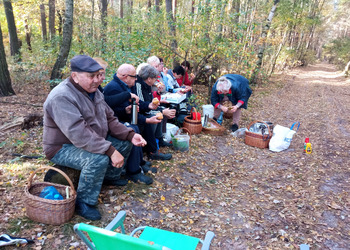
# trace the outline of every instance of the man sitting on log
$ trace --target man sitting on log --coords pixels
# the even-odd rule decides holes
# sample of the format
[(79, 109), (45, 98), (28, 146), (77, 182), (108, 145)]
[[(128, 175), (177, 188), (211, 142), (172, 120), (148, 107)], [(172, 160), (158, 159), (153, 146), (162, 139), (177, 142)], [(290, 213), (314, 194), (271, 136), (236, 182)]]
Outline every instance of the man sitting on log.
[(77, 193), (76, 212), (84, 218), (92, 220), (100, 220), (101, 216), (97, 208), (99, 194), (103, 183), (117, 186), (126, 185), (128, 181), (120, 179), (120, 175), (133, 145), (138, 146), (145, 146), (146, 142), (141, 135), (136, 133), (119, 122), (111, 108), (105, 103), (103, 95), (98, 89), (101, 82), (99, 72), (103, 68), (94, 60), (90, 57), (85, 55), (77, 55), (71, 61), (71, 76), (62, 82), (50, 92), (44, 104), (44, 127), (43, 140), (45, 156), (55, 164), (81, 170)]

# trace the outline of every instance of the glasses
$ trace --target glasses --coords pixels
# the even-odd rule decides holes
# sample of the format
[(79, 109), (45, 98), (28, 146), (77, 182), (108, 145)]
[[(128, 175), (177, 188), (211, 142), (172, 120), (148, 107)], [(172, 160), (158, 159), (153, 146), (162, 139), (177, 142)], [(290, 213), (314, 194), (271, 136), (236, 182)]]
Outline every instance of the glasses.
[(135, 75), (126, 75), (133, 78), (137, 78), (137, 76)]

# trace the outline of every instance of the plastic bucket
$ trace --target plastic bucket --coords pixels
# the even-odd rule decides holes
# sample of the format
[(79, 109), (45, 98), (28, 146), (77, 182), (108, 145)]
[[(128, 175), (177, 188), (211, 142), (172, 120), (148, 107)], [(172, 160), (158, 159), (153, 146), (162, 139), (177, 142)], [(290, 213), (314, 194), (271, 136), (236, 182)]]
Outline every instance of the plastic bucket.
[(173, 146), (175, 150), (183, 151), (187, 151), (189, 150), (190, 140), (190, 136), (186, 134), (181, 134), (183, 135), (175, 135), (173, 141)]
[(213, 118), (214, 114), (214, 106), (210, 104), (206, 105), (204, 105), (202, 106), (203, 112), (203, 116), (204, 118), (206, 114), (207, 116), (208, 114), (209, 118)]

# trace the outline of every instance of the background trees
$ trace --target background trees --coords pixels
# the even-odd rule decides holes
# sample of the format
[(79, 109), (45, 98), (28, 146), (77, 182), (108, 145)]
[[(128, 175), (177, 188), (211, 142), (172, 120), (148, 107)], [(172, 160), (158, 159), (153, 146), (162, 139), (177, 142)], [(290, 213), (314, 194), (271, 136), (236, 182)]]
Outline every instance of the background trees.
[[(299, 65), (305, 65), (317, 59), (329, 59), (344, 68), (350, 59), (346, 57), (347, 42), (350, 32), (347, 16), (348, 2), (327, 0), (263, 0), (207, 0), (203, 1), (167, 0), (144, 1), (140, 0), (92, 0), (88, 1), (76, 0), (68, 5), (62, 0), (45, 0), (41, 2), (30, 0), (25, 2), (21, 1), (13, 3), (14, 22), (4, 32), (5, 48), (18, 32), (19, 39), (27, 39), (21, 51), (23, 60), (22, 67), (39, 69), (52, 79), (60, 78), (68, 72), (67, 61), (76, 54), (84, 53), (93, 56), (101, 56), (110, 63), (107, 73), (109, 77), (121, 63), (128, 62), (135, 65), (145, 61), (147, 57), (154, 54), (164, 58), (167, 66), (172, 67), (174, 63), (179, 63), (185, 59), (191, 62), (199, 81), (205, 80), (207, 66), (211, 67), (213, 73), (217, 75), (227, 72), (238, 73), (250, 78), (257, 72), (257, 83), (275, 71)], [(42, 40), (41, 24), (48, 22), (50, 41)], [(266, 21), (274, 5), (276, 6), (273, 19), (266, 30)], [(7, 27), (4, 15), (0, 14), (1, 27)], [(3, 0), (5, 10), (9, 10), (10, 0)], [(333, 52), (334, 47), (340, 48), (339, 43), (345, 46), (344, 50)], [(40, 4), (45, 6), (40, 13)], [(61, 31), (65, 25), (66, 33)], [(19, 46), (13, 48), (19, 52)], [(41, 20), (41, 14), (46, 16)], [(67, 33), (68, 28), (73, 31)], [(17, 43), (10, 42), (13, 46)]]
[(8, 65), (7, 65), (4, 47), (3, 42), (3, 38), (2, 34), (1, 25), (0, 26), (0, 96), (6, 96), (15, 94), (15, 93), (12, 88), (10, 76), (8, 69)]
[(10, 41), (10, 46), (11, 56), (13, 56), (17, 55), (19, 59), (20, 55), (20, 46), (19, 41), (17, 35), (16, 23), (15, 22), (13, 11), (11, 0), (3, 0), (4, 8), (6, 16)]

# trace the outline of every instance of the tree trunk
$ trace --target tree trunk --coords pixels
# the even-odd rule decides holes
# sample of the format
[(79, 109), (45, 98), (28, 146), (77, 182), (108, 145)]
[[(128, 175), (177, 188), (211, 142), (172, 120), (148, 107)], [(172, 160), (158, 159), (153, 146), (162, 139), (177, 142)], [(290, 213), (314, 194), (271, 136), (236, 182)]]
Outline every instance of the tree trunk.
[(42, 33), (42, 37), (43, 41), (47, 41), (47, 31), (46, 22), (45, 5), (43, 4), (40, 5), (41, 21)]
[[(95, 1), (93, 0), (91, 0), (92, 4), (91, 11), (91, 17), (90, 32), (90, 36), (93, 42), (94, 38), (94, 17)], [(112, 2), (113, 4), (113, 1)]]
[(175, 26), (173, 13), (172, 6), (172, 0), (166, 0), (166, 9), (168, 22), (168, 26), (170, 31), (170, 34), (173, 38), (171, 42), (171, 47), (174, 52), (176, 51), (177, 47), (176, 34), (176, 30)]
[(195, 6), (194, 8), (195, 4), (195, 0), (192, 0), (191, 7), (191, 13), (194, 14), (195, 10)]
[(55, 36), (55, 0), (49, 0), (49, 27), (50, 39), (52, 40)]
[(128, 8), (129, 12), (128, 10), (128, 15), (127, 17), (129, 25), (128, 28), (127, 27), (129, 33), (133, 32), (132, 31), (132, 22), (133, 6), (133, 0), (129, 0), (128, 5), (129, 5)]
[(124, 8), (123, 9), (124, 5), (123, 7), (124, 3), (123, 0), (120, 0), (120, 18), (124, 18), (124, 14), (123, 10)]
[(26, 41), (27, 45), (29, 50), (32, 51), (31, 42), (31, 38), (30, 31), (28, 27), (28, 21), (29, 20), (25, 19), (25, 25)]
[(156, 12), (159, 12), (160, 10), (160, 1), (159, 0), (155, 0), (155, 4)]
[(101, 50), (103, 54), (104, 53), (106, 44), (106, 40), (107, 24), (107, 7), (108, 3), (107, 0), (101, 0), (101, 25), (102, 23), (101, 36), (102, 46)]
[(344, 73), (345, 77), (348, 77), (349, 75), (350, 61), (349, 61), (346, 66), (344, 70)]
[(269, 31), (273, 17), (275, 13), (275, 11), (280, 0), (274, 0), (274, 4), (271, 9), (270, 13), (267, 19), (267, 21), (263, 29), (260, 39), (261, 40), (261, 44), (258, 50), (258, 59), (255, 70), (254, 71), (250, 80), (252, 82), (250, 83), (255, 83), (258, 71), (260, 70), (262, 64), (265, 47), (265, 43), (268, 31)]
[(148, 6), (147, 6), (149, 10), (151, 9), (152, 5), (152, 4), (151, 0), (148, 0)]
[(8, 67), (7, 63), (6, 58), (4, 47), (2, 34), (1, 25), (0, 26), (0, 96), (8, 96), (16, 94), (12, 88), (11, 80), (9, 70), (8, 72)]
[(281, 51), (286, 42), (287, 36), (287, 34), (288, 32), (286, 28), (286, 32), (285, 30), (282, 42), (279, 46), (278, 50), (276, 54), (272, 60), (272, 62), (271, 69), (269, 73), (269, 77), (271, 76), (274, 71), (276, 63), (276, 62)]
[(18, 61), (20, 58), (20, 46), (17, 34), (17, 32), (13, 11), (11, 0), (3, 0), (6, 17), (8, 25), (8, 29), (10, 41), (10, 46), (11, 56), (19, 55), (18, 56)]
[(236, 22), (237, 23), (239, 23), (239, 17), (238, 13), (240, 13), (240, 0), (234, 0), (234, 6), (233, 4), (236, 14), (237, 12), (236, 18), (235, 16)]
[(56, 79), (61, 79), (62, 77), (62, 69), (66, 64), (66, 63), (70, 49), (72, 39), (73, 27), (73, 11), (74, 7), (73, 0), (66, 0), (65, 3), (65, 20), (63, 30), (63, 37), (58, 57), (51, 73), (51, 77), (50, 78), (51, 80)]
[(62, 36), (62, 32), (63, 20), (60, 10), (57, 10), (58, 22), (58, 32), (59, 36)]

